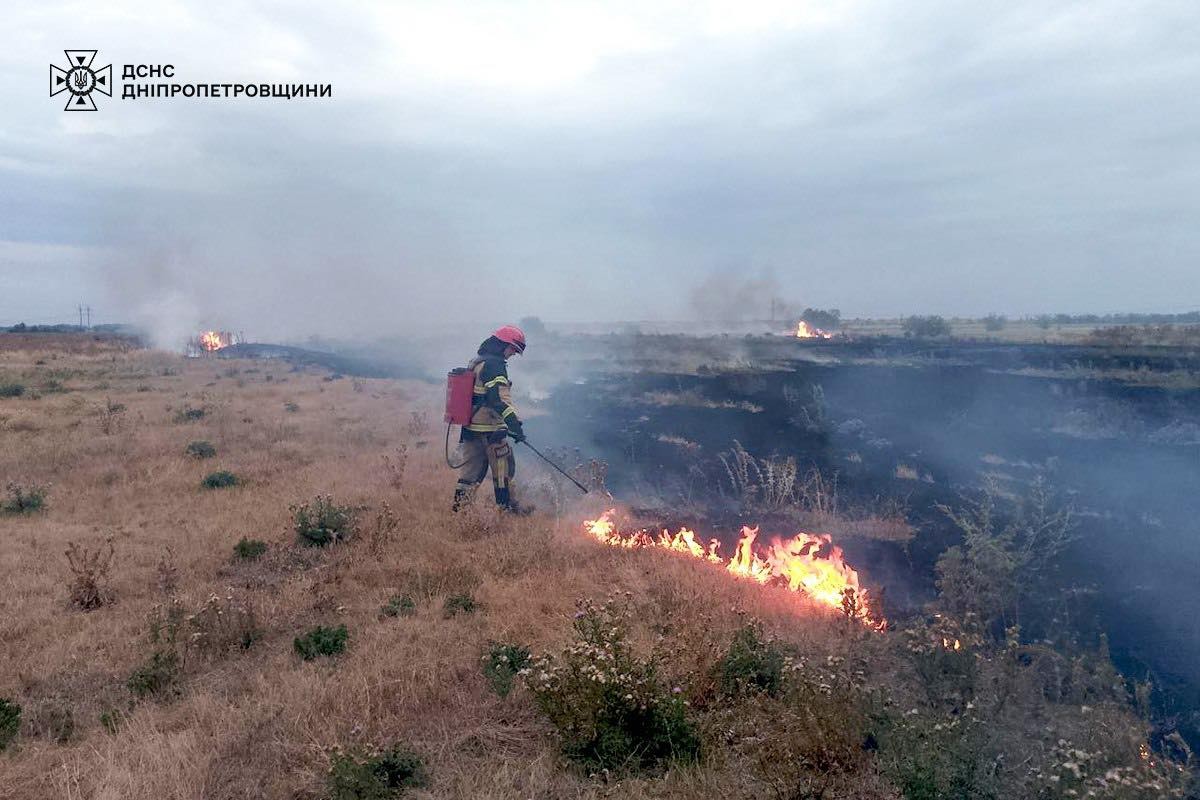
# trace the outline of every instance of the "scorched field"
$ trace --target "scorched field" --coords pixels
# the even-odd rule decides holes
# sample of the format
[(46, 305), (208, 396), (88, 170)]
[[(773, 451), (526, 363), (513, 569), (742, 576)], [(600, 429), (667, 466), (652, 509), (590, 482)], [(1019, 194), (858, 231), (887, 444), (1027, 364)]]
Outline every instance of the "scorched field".
[[(1016, 544), (1063, 530), (1059, 509), (1034, 503), (1002, 514), (976, 499), (946, 510), (963, 532), (961, 545), (937, 562), (938, 580), (927, 607), (890, 620), (881, 573), (840, 550), (836, 531), (907, 535), (904, 508), (885, 499), (849, 512), (818, 473), (778, 472), (729, 438), (728, 470), (753, 496), (788, 506), (741, 522), (754, 532), (661, 520), (609, 493), (606, 462), (581, 458), (571, 465), (592, 490), (581, 500), (524, 457), (518, 475), (538, 510), (529, 517), (501, 517), (484, 501), (457, 515), (448, 508), (453, 479), (442, 459), (441, 386), (417, 381), (354, 378), (276, 360), (189, 358), (136, 348), (124, 339), (0, 336), (0, 640), (0, 798), (597, 798), (601, 797), (728, 798), (1156, 798), (1185, 795), (1187, 744), (1154, 736), (1146, 686), (1115, 671), (1102, 642), (1032, 641), (1021, 635)], [(656, 408), (652, 386), (637, 396), (643, 407)], [(655, 441), (686, 453), (687, 442)]]

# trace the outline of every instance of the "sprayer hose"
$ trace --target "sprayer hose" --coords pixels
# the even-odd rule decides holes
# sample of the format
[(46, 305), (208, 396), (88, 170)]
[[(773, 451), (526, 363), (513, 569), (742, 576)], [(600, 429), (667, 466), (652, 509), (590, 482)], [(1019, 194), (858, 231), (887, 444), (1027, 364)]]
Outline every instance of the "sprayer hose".
[(467, 459), (464, 459), (462, 463), (456, 464), (452, 463), (450, 457), (449, 442), (452, 423), (447, 423), (446, 431), (445, 450), (445, 457), (447, 465), (452, 469), (459, 469), (467, 463)]

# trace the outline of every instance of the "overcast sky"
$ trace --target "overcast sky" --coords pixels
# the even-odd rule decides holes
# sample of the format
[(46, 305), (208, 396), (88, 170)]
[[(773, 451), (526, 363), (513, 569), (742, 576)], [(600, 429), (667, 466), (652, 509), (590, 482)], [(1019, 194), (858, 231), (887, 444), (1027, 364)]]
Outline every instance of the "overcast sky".
[[(1188, 310), (1200, 307), (1200, 9), (1196, 2), (797, 2), (338, 2), (0, 2), (0, 323), (72, 320), (77, 302), (91, 303), (99, 321), (135, 320), (187, 331), (200, 324), (252, 330), (261, 337), (345, 331), (397, 333), (459, 317), (490, 322), (534, 313), (548, 320), (686, 319), (691, 289), (718, 273), (774, 279), (783, 297), (802, 306), (839, 307), (846, 315), (951, 314)], [(174, 64), (177, 82), (332, 83), (332, 99), (97, 99), (99, 111), (68, 113), (47, 91), (48, 65), (64, 62), (63, 48), (99, 48), (95, 66), (133, 64)]]

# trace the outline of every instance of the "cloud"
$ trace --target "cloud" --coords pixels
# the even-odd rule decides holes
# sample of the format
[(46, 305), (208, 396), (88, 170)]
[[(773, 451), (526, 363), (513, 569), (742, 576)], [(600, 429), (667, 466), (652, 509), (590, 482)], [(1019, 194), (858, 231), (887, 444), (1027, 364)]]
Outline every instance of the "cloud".
[[(6, 10), (4, 29), (21, 33), (0, 57), (0, 88), (10, 105), (0, 132), (0, 240), (74, 249), (58, 269), (102, 271), (106, 316), (133, 318), (177, 302), (188, 326), (208, 320), (265, 337), (348, 332), (395, 333), (465, 315), (480, 325), (530, 313), (555, 321), (687, 316), (691, 289), (713, 273), (775, 274), (783, 298), (858, 314), (1172, 310), (1197, 291), (1200, 114), (1195, 107), (1200, 61), (1190, 43), (1199, 19), (1188, 4), (1038, 3), (664, 3), (291, 4), (177, 3), (47, 4)], [(46, 67), (65, 43), (94, 42), (104, 64), (174, 63), (178, 81), (332, 82), (332, 100), (106, 100), (96, 114), (68, 114), (40, 93)], [(1, 313), (56, 307), (57, 284), (29, 281), (30, 263), (0, 251)]]

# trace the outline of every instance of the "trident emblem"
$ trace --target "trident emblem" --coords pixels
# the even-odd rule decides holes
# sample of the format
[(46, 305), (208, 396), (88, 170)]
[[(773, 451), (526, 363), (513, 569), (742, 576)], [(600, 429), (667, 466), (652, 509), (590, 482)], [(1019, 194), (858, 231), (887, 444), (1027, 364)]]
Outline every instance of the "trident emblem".
[(94, 71), (92, 64), (98, 51), (94, 50), (65, 50), (69, 66), (66, 70), (54, 65), (50, 65), (50, 97), (65, 91), (70, 93), (65, 109), (69, 111), (84, 110), (96, 110), (96, 106), (90, 94), (95, 90), (112, 97), (112, 66), (109, 65)]

